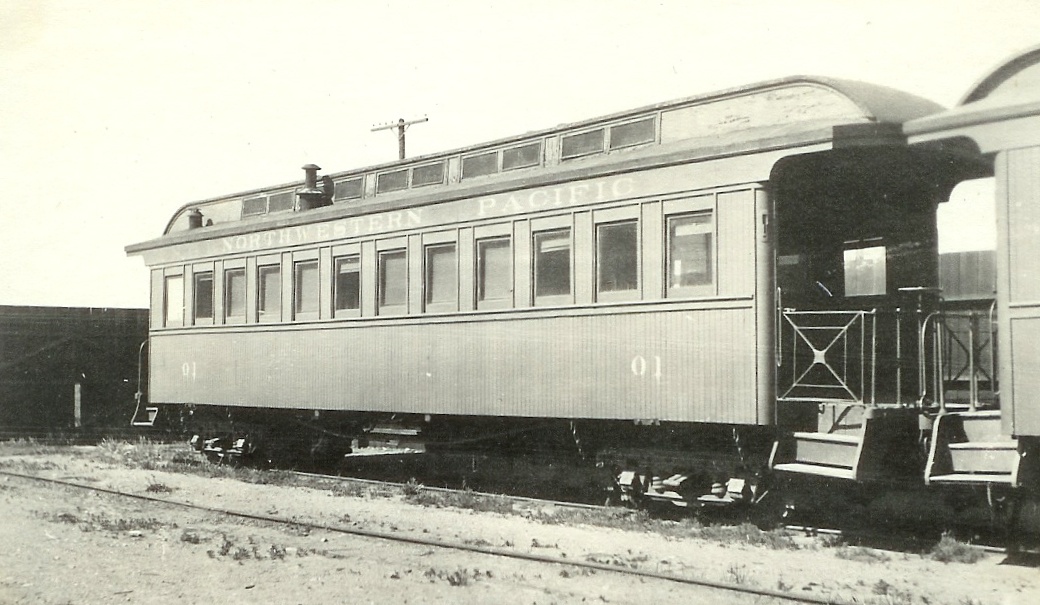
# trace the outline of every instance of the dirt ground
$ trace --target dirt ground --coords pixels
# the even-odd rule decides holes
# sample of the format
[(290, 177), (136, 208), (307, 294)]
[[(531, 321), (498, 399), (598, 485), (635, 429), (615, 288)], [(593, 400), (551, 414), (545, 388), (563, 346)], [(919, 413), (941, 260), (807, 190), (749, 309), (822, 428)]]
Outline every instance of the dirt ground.
[[(284, 526), (0, 475), (0, 603), (39, 604), (146, 603), (535, 603), (773, 602), (765, 597), (746, 598), (678, 583), (406, 543), (399, 543), (296, 526)], [(740, 540), (694, 539), (659, 533), (553, 521), (555, 511), (546, 509), (513, 514), (417, 504), (391, 489), (321, 489), (253, 483), (162, 470), (164, 465), (131, 463), (134, 446), (87, 448), (10, 447), (0, 444), (0, 471), (51, 478), (169, 500), (329, 526), (349, 527), (584, 561), (593, 561), (857, 603), (1040, 604), (1040, 568), (1008, 564), (1003, 555), (987, 554), (974, 563), (938, 562), (927, 556), (837, 545), (833, 540), (799, 537), (786, 547), (752, 545)]]

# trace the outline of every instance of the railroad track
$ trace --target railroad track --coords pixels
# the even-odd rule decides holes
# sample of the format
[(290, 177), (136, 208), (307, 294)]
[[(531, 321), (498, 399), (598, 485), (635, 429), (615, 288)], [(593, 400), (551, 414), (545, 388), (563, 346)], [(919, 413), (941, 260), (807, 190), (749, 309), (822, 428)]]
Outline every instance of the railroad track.
[[(607, 510), (611, 508), (607, 506), (565, 501), (551, 500), (515, 495), (468, 490), (467, 493), (477, 497), (505, 499), (512, 502), (552, 506), (559, 508), (568, 508), (582, 510)], [(392, 487), (403, 490), (410, 488), (408, 483), (376, 480), (309, 472), (295, 471), (287, 471), (296, 476), (311, 479), (334, 481), (363, 485)], [(458, 494), (463, 490), (422, 485), (421, 489), (426, 492), (449, 494)]]
[[(592, 561), (571, 559), (541, 554), (520, 552), (504, 548), (425, 537), (401, 535), (382, 531), (310, 522), (267, 514), (259, 514), (166, 499), (151, 495), (138, 494), (62, 480), (0, 470), (0, 475), (17, 479), (54, 485), (178, 508), (279, 525), (299, 527), (398, 543), (481, 554), (487, 556), (534, 562), (571, 568), (599, 571), (712, 589), (729, 593), (771, 598), (781, 602), (838, 605), (847, 605), (846, 601), (804, 594), (790, 593), (751, 586), (684, 576), (675, 574), (637, 569)], [(298, 473), (302, 476), (325, 479), (339, 479), (384, 485), (388, 482), (354, 479), (310, 473)], [(591, 505), (564, 503), (552, 503), (562, 506), (574, 506), (586, 508), (604, 508)], [(443, 488), (423, 488), (447, 492), (456, 491)], [(551, 502), (522, 498), (527, 501), (549, 504)]]

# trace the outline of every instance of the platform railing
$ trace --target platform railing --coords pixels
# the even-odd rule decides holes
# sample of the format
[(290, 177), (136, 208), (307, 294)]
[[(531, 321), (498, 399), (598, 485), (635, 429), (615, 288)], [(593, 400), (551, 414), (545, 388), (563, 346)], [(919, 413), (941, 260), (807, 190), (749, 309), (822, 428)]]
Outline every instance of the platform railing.
[(785, 401), (824, 401), (845, 402), (874, 405), (876, 396), (877, 334), (877, 310), (829, 311), (807, 311), (783, 309), (781, 313), (781, 328), (778, 337), (778, 358), (782, 383), (779, 399)]
[(933, 378), (932, 390), (938, 395), (935, 399), (941, 413), (947, 411), (948, 404), (956, 402), (950, 394), (964, 392), (963, 385), (967, 385), (966, 403), (969, 411), (975, 411), (987, 403), (981, 396), (982, 386), (987, 385), (994, 404), (998, 393), (996, 309), (994, 301), (986, 311), (975, 309), (943, 312), (934, 316), (933, 346), (935, 351), (933, 358)]
[(996, 396), (997, 374), (995, 305), (986, 310), (947, 310), (940, 304), (938, 309), (925, 313), (921, 309), (817, 310), (780, 309), (779, 317), (781, 323), (777, 340), (778, 400), (844, 404), (914, 406), (922, 409), (937, 408), (944, 413), (951, 404), (965, 404), (972, 411), (985, 404), (981, 395), (984, 390)]

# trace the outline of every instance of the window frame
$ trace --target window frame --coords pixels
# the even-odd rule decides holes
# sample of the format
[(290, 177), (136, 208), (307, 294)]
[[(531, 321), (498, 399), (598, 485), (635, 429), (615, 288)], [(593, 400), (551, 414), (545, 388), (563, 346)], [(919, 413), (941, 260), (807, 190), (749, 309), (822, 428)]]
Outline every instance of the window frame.
[[(236, 266), (234, 267), (225, 267), (223, 271), (223, 320), (225, 324), (245, 324), (248, 316), (248, 280), (245, 266)], [(230, 284), (230, 278), (235, 275), (240, 276), (242, 280), (241, 297), (242, 295), (241, 308), (241, 313), (236, 315), (232, 313), (232, 298), (234, 291)]]
[[(422, 289), (423, 311), (429, 313), (438, 313), (457, 312), (459, 308), (459, 252), (457, 243), (453, 241), (429, 243), (423, 247), (423, 278)], [(435, 265), (431, 261), (431, 252), (447, 249), (451, 249), (451, 262), (454, 272), (451, 278), (454, 295), (451, 300), (433, 301), (430, 297), (434, 290), (432, 286), (437, 275), (431, 273)]]
[[(500, 171), (504, 172), (540, 166), (544, 160), (544, 145), (541, 140), (538, 140), (503, 148), (500, 153)], [(510, 166), (506, 166), (506, 154), (509, 152), (515, 152), (526, 147), (537, 147), (537, 158), (533, 163), (521, 164)]]
[[(390, 170), (378, 173), (375, 178), (375, 194), (386, 194), (408, 190), (411, 183), (411, 170), (407, 167), (394, 170)], [(403, 185), (397, 187), (386, 189), (382, 188), (382, 182), (384, 177), (390, 178), (393, 175), (399, 175), (404, 174), (404, 181)]]
[[(256, 288), (256, 319), (257, 323), (276, 323), (281, 321), (282, 309), (284, 302), (282, 299), (282, 281), (284, 277), (282, 274), (282, 267), (280, 263), (266, 263), (264, 264), (258, 264), (256, 270), (257, 279)], [(266, 309), (264, 304), (267, 300), (264, 294), (265, 274), (276, 273), (277, 277), (276, 287), (274, 290), (278, 295), (278, 304), (276, 309)]]
[[(465, 155), (461, 157), (459, 170), (460, 180), (464, 180), (489, 176), (497, 174), (501, 171), (501, 155), (500, 150), (495, 150), (491, 151), (486, 151)], [(478, 159), (494, 158), (493, 170), (476, 174), (466, 174), (466, 168), (467, 160), (472, 161)], [(484, 167), (487, 164), (479, 164)]]
[[(415, 166), (410, 169), (409, 178), (409, 187), (416, 188), (444, 184), (447, 172), (446, 161), (442, 160), (440, 161), (427, 163)], [(439, 168), (439, 175), (437, 181), (429, 180), (416, 181), (416, 173), (423, 174), (422, 170), (434, 168), (435, 167)]]
[[(361, 316), (362, 293), (364, 286), (362, 274), (362, 262), (360, 252), (356, 251), (347, 253), (338, 254), (333, 257), (332, 268), (333, 266), (332, 285), (333, 292), (332, 309), (334, 318), (357, 317)], [(356, 261), (357, 286), (356, 291), (356, 306), (339, 308), (339, 302), (340, 287), (339, 278), (342, 273), (340, 267), (347, 261)]]
[[(630, 218), (621, 218), (614, 220), (607, 220), (596, 222), (593, 229), (594, 263), (594, 294), (596, 302), (620, 302), (637, 300), (641, 299), (643, 284), (642, 249), (642, 226), (638, 217), (634, 216)], [(601, 247), (602, 240), (601, 229), (621, 226), (630, 225), (635, 229), (635, 246), (634, 250), (635, 270), (635, 286), (629, 289), (609, 290), (602, 289), (602, 264), (603, 251)]]
[[(663, 285), (665, 298), (670, 299), (712, 296), (716, 294), (718, 279), (718, 247), (717, 214), (714, 207), (694, 209), (666, 214), (663, 221), (664, 231), (663, 243), (664, 247), (664, 274)], [(705, 284), (680, 285), (672, 286), (672, 280), (673, 248), (672, 244), (673, 222), (691, 217), (707, 217), (709, 226), (706, 233), (711, 237), (708, 248), (709, 255), (708, 266), (710, 273), (710, 279)]]
[[(176, 273), (171, 273), (163, 275), (163, 308), (162, 312), (163, 322), (163, 327), (176, 328), (185, 326), (185, 315), (186, 307), (185, 302), (184, 275), (181, 271)], [(175, 281), (179, 282), (178, 295), (171, 297), (171, 291), (170, 284)], [(171, 312), (178, 308), (170, 305), (177, 302), (178, 297), (180, 310), (179, 317), (174, 317)]]
[[(888, 257), (889, 247), (881, 238), (872, 238), (868, 240), (846, 242), (842, 248), (842, 295), (846, 298), (876, 298), (888, 296), (889, 261)], [(863, 258), (864, 254), (869, 251), (880, 251), (880, 275), (871, 275), (871, 284), (878, 282), (875, 278), (880, 277), (881, 291), (859, 292), (850, 293), (850, 254)], [(861, 280), (857, 280), (852, 283), (857, 283)]]
[[(515, 299), (515, 264), (513, 238), (509, 233), (504, 235), (488, 235), (474, 240), (474, 286), (473, 291), (475, 307), (479, 311), (513, 308)], [(508, 276), (504, 283), (508, 284), (508, 289), (502, 297), (487, 298), (485, 274), (486, 257), (483, 253), (486, 248), (494, 244), (504, 244), (505, 251), (508, 262)]]
[[(658, 134), (656, 114), (613, 124), (609, 126), (606, 147), (608, 152), (612, 152), (652, 144), (656, 142)], [(633, 142), (622, 144), (615, 144), (615, 129), (640, 124), (650, 122), (650, 138)]]
[[(598, 127), (578, 132), (574, 132), (560, 135), (559, 144), (560, 160), (564, 161), (606, 153), (607, 143), (607, 136), (608, 128), (605, 126)], [(566, 154), (565, 149), (566, 141), (570, 139), (575, 139), (592, 134), (597, 132), (600, 134), (599, 139), (599, 148), (584, 150), (577, 153)]]
[[(191, 315), (193, 325), (213, 325), (215, 321), (216, 303), (215, 297), (216, 291), (214, 277), (214, 273), (212, 269), (192, 271), (192, 294)], [(200, 295), (200, 282), (208, 277), (209, 285), (209, 316), (199, 314), (200, 309), (199, 306), (203, 301)]]
[[(532, 302), (534, 306), (555, 306), (573, 304), (575, 293), (575, 266), (574, 229), (568, 225), (561, 227), (532, 231), (531, 238), (531, 290)], [(568, 288), (566, 293), (538, 295), (541, 258), (539, 250), (539, 239), (566, 233), (568, 272), (567, 270)]]
[[(296, 201), (296, 196), (294, 191), (279, 191), (267, 195), (267, 214), (273, 213), (290, 212), (295, 209)], [(279, 203), (285, 202), (284, 207), (273, 208), (271, 203), (275, 202), (275, 198), (278, 198)]]
[[(321, 278), (319, 261), (315, 258), (294, 259), (292, 266), (292, 314), (293, 320), (313, 320), (319, 317), (321, 305)], [(301, 283), (304, 270), (314, 270), (314, 282), (310, 294), (314, 302), (313, 309), (301, 310), (301, 301), (307, 302), (306, 294), (301, 298), (301, 286), (306, 285)]]
[[(333, 199), (335, 203), (345, 203), (351, 201), (363, 199), (365, 192), (365, 177), (362, 175), (334, 181), (333, 185)], [(347, 183), (359, 183), (358, 195), (346, 195), (340, 196), (338, 191), (346, 189)]]
[[(409, 279), (409, 257), (407, 247), (394, 247), (377, 251), (376, 266), (376, 313), (380, 316), (404, 315), (408, 313), (410, 284)], [(400, 302), (386, 303), (385, 298), (387, 290), (386, 283), (387, 277), (385, 260), (391, 257), (400, 257), (403, 261), (404, 274), (402, 279), (403, 298)]]

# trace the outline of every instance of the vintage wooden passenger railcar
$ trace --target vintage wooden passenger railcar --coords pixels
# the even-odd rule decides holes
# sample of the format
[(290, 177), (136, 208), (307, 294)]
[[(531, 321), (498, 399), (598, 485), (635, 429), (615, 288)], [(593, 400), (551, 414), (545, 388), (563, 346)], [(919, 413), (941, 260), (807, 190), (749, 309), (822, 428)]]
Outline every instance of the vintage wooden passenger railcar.
[[(619, 474), (622, 488), (684, 503), (700, 497), (727, 501), (741, 494), (709, 494), (713, 483), (749, 466), (749, 451), (778, 471), (861, 481), (894, 476), (922, 482), (924, 472), (971, 484), (1021, 485), (1018, 462), (1036, 453), (1038, 411), (1019, 360), (1040, 350), (1028, 319), (1032, 306), (1027, 234), (1040, 223), (1027, 207), (1030, 152), (1004, 150), (1036, 133), (1015, 125), (1038, 120), (1037, 95), (1024, 105), (1005, 105), (1000, 82), (986, 80), (963, 106), (945, 114), (933, 103), (896, 90), (834, 79), (795, 77), (680, 100), (438, 154), (318, 178), (310, 164), (306, 180), (185, 205), (159, 238), (127, 247), (151, 268), (150, 407), (183, 406), (194, 416), (227, 420), (218, 450), (244, 452), (308, 426), (324, 437), (356, 436), (387, 418), (411, 418), (426, 426), (533, 427), (558, 419), (586, 446), (621, 451), (638, 467), (641, 451), (666, 450), (674, 464), (655, 482), (639, 467)], [(995, 175), (1002, 209), (997, 304), (985, 299), (949, 312), (940, 292), (935, 210), (961, 181)], [(1007, 421), (978, 448), (959, 447), (975, 417), (1002, 417)], [(1036, 53), (1027, 53), (991, 78), (1035, 81)], [(697, 458), (715, 470), (715, 478), (689, 471)], [(1002, 337), (998, 356), (991, 350), (998, 331)], [(971, 339), (967, 354), (952, 343)]]

